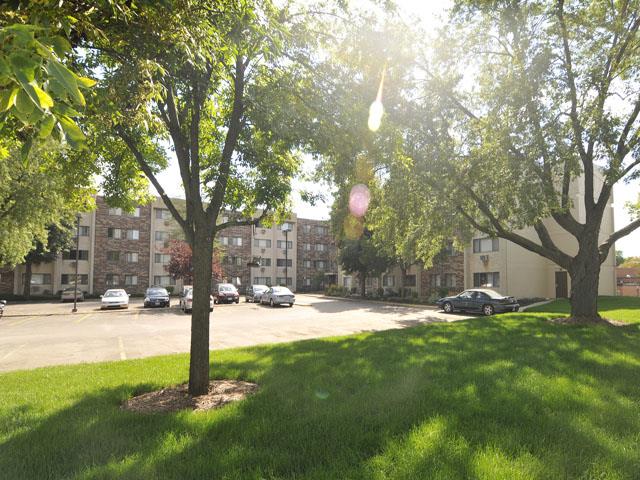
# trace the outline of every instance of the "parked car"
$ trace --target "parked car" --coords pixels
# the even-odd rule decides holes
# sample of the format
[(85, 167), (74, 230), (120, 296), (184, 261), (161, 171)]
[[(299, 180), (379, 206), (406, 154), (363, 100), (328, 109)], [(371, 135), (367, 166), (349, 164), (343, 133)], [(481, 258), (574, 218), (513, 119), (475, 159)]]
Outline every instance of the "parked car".
[(494, 290), (488, 289), (469, 289), (455, 296), (444, 297), (436, 301), (436, 304), (441, 307), (444, 312), (449, 313), (457, 311), (480, 312), (487, 316), (497, 313), (512, 312), (518, 311), (520, 306), (514, 297), (502, 295)]
[(170, 297), (168, 292), (165, 288), (161, 287), (149, 287), (146, 291), (144, 301), (144, 307), (170, 307)]
[[(189, 289), (185, 294), (180, 300), (180, 308), (184, 313), (188, 313), (192, 311), (193, 297), (193, 289)], [(213, 311), (214, 301), (214, 297), (210, 294), (210, 305), (209, 312)]]
[(237, 289), (234, 285), (230, 284), (226, 284), (218, 284), (215, 289), (213, 294), (214, 298), (214, 303), (239, 303), (239, 294)]
[(101, 297), (101, 309), (116, 308), (128, 308), (129, 304), (129, 296), (124, 289), (108, 289)]
[(5, 300), (0, 300), (0, 317), (2, 317), (4, 309), (6, 305), (7, 301)]
[(290, 308), (294, 305), (295, 299), (295, 295), (286, 287), (275, 286), (267, 289), (262, 295), (260, 300), (261, 304), (268, 303), (272, 307), (276, 305), (288, 304)]
[(259, 302), (263, 293), (270, 288), (266, 285), (251, 285), (246, 289), (245, 300), (247, 302)]
[[(61, 293), (61, 302), (70, 301), (74, 301), (75, 294), (76, 292), (75, 287), (71, 287), (64, 289)], [(77, 293), (77, 301), (81, 302), (84, 301), (84, 292), (78, 288)]]

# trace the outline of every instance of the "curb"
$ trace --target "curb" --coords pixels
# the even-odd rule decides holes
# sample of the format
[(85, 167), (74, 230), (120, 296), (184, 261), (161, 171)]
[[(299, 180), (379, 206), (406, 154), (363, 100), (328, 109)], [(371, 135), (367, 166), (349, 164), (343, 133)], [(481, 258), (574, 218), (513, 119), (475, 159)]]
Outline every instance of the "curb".
[(355, 302), (365, 302), (385, 305), (394, 306), (400, 306), (433, 310), (438, 310), (437, 306), (425, 304), (413, 304), (407, 303), (389, 302), (381, 300), (355, 298), (335, 296), (321, 295), (315, 295), (319, 298), (336, 299)]

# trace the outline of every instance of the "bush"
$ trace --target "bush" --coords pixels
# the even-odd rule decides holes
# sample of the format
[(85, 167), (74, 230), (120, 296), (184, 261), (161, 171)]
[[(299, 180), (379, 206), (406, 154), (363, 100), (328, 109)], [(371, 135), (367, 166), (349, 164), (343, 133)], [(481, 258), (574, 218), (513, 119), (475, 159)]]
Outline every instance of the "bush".
[(325, 291), (325, 295), (332, 296), (336, 296), (345, 297), (349, 296), (349, 292), (347, 288), (334, 284), (332, 284), (327, 287)]
[(175, 292), (174, 291), (175, 287), (173, 286), (167, 286), (166, 289), (170, 296), (171, 295)]

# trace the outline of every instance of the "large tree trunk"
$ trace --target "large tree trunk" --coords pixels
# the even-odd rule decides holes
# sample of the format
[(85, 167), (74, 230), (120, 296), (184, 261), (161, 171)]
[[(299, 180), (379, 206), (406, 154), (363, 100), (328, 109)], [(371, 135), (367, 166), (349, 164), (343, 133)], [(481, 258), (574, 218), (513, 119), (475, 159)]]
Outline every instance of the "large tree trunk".
[(366, 295), (366, 274), (360, 274), (359, 276), (361, 293), (361, 297), (364, 298)]
[(32, 264), (29, 260), (25, 264), (25, 271), (23, 289), (23, 296), (28, 299), (30, 296), (31, 290), (32, 268)]
[(202, 395), (208, 393), (209, 377), (209, 341), (210, 301), (212, 274), (211, 260), (213, 251), (213, 240), (212, 235), (206, 232), (206, 227), (200, 229), (196, 226), (196, 233), (194, 238), (193, 253), (193, 299), (191, 325), (190, 363), (189, 378), (189, 394), (194, 395)]
[(580, 244), (579, 253), (574, 259), (572, 266), (569, 272), (571, 280), (571, 289), (570, 300), (572, 321), (579, 323), (590, 323), (600, 321), (601, 319), (598, 313), (598, 298), (600, 266), (601, 266), (597, 242), (597, 233), (587, 234), (581, 239)]

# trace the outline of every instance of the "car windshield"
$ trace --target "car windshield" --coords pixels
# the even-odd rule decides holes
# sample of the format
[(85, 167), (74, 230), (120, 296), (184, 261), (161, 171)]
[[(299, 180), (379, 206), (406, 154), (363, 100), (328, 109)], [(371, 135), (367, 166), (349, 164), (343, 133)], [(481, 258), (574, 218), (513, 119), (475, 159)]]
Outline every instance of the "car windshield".
[(125, 295), (125, 292), (120, 290), (120, 291), (113, 290), (109, 290), (105, 292), (104, 297), (120, 297)]
[(255, 285), (252, 287), (255, 292), (263, 291), (268, 289), (270, 287), (268, 287), (264, 285)]
[(273, 292), (280, 295), (292, 295), (292, 293), (288, 288), (284, 287), (273, 287)]
[(167, 296), (168, 294), (167, 290), (163, 289), (148, 289), (147, 291), (147, 295), (160, 296)]
[(227, 292), (231, 291), (232, 292), (236, 290), (234, 286), (230, 285), (220, 285), (219, 287), (219, 291), (223, 292)]

